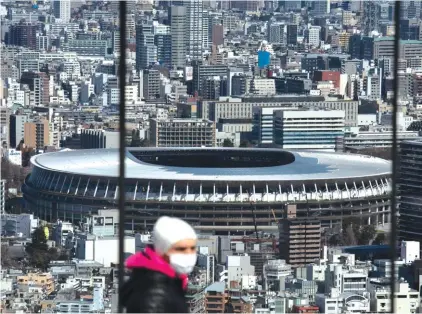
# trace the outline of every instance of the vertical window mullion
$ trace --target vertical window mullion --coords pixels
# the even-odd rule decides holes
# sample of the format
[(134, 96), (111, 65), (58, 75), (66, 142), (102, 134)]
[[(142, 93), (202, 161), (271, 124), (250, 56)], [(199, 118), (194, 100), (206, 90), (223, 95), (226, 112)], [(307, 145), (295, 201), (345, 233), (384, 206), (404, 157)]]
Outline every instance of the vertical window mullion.
[(390, 250), (391, 271), (390, 284), (390, 313), (394, 313), (395, 309), (395, 278), (396, 274), (395, 263), (397, 255), (397, 190), (398, 168), (398, 157), (397, 134), (397, 118), (399, 90), (398, 67), (400, 47), (400, 15), (401, 5), (400, 0), (395, 0), (395, 7), (394, 18), (395, 24), (394, 53), (394, 92), (392, 122), (393, 126), (392, 151), (392, 158), (391, 207), (391, 227)]
[[(119, 286), (119, 291), (123, 285), (124, 273), (124, 237), (125, 215), (125, 191), (124, 187), (125, 175), (125, 139), (126, 131), (125, 122), (126, 118), (125, 105), (126, 68), (126, 17), (127, 5), (125, 1), (119, 1), (120, 27), (120, 51), (119, 72), (120, 94), (119, 111), (120, 115), (119, 132), (120, 145), (119, 146), (119, 178), (118, 182), (119, 190), (118, 200), (119, 210), (119, 270), (118, 274)], [(123, 314), (122, 293), (119, 293), (118, 312)]]

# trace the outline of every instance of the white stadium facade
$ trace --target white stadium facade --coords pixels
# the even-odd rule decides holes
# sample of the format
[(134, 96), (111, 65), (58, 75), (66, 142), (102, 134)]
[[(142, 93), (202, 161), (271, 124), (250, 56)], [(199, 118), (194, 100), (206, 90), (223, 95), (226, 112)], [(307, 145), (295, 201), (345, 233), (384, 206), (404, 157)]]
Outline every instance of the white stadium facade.
[[(389, 193), (390, 189), (391, 163), (385, 160), (361, 155), (315, 152), (298, 152), (273, 149), (209, 148), (129, 148), (126, 152), (126, 228), (131, 229), (139, 227), (150, 229), (158, 216), (167, 215), (180, 217), (188, 221), (202, 232), (211, 232), (217, 234), (246, 234), (254, 232), (254, 217), (260, 231), (277, 230), (277, 221), (286, 216), (287, 205), (296, 205), (298, 219), (313, 217), (320, 220), (324, 228), (333, 227), (347, 217), (359, 216), (369, 223), (383, 224), (389, 222), (390, 208)], [(23, 188), (27, 209), (48, 221), (63, 220), (75, 223), (103, 208), (117, 209), (118, 196), (119, 154), (117, 149), (95, 149), (91, 150), (76, 150), (42, 154), (32, 157), (33, 172), (26, 178)]]

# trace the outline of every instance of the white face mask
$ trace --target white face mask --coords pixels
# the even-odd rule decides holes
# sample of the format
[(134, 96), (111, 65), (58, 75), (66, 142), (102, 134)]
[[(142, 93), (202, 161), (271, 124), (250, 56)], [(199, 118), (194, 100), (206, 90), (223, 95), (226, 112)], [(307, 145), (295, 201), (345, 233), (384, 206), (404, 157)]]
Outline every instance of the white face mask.
[(197, 259), (197, 254), (193, 253), (195, 254), (171, 254), (169, 257), (170, 261), (170, 265), (173, 267), (177, 274), (188, 274), (192, 272), (196, 263)]

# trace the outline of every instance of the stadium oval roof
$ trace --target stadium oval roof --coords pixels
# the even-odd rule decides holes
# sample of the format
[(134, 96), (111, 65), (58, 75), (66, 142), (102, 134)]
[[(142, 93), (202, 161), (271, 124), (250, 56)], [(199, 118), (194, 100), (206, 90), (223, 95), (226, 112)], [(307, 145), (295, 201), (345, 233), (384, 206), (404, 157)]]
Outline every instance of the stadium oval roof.
[[(391, 176), (391, 163), (386, 160), (369, 156), (323, 152), (285, 151), (278, 149), (269, 149), (211, 148), (129, 148), (126, 153), (126, 177), (132, 179), (196, 181), (296, 181), (312, 181), (346, 179), (380, 176)], [(284, 152), (293, 156), (295, 161), (282, 165), (261, 167), (257, 166), (251, 167), (227, 167), (223, 168), (191, 167), (187, 165), (182, 167), (154, 164), (142, 161), (136, 158), (132, 153), (145, 151), (153, 153), (158, 152), (172, 154), (182, 151), (203, 152), (236, 151), (240, 153), (252, 150), (264, 154), (270, 152)], [(32, 156), (31, 161), (34, 166), (47, 170), (64, 173), (96, 177), (119, 177), (119, 154), (118, 149), (88, 149), (86, 150), (69, 150)]]

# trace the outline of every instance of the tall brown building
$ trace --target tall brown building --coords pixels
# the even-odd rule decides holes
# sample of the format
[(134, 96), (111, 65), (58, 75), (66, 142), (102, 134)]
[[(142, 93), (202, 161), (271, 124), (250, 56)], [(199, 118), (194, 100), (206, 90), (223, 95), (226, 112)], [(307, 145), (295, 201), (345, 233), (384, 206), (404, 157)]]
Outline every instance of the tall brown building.
[(223, 25), (219, 24), (217, 24), (212, 26), (212, 44), (217, 46), (225, 44), (224, 43), (224, 29)]
[(44, 149), (45, 146), (49, 145), (49, 124), (48, 120), (43, 120), (35, 122), (29, 122), (25, 123), (24, 128), (24, 142), (26, 146), (36, 149)]
[(321, 223), (318, 219), (308, 218), (296, 218), (296, 205), (287, 205), (287, 217), (280, 225), (280, 258), (284, 260), (293, 267), (299, 267), (316, 261), (320, 259), (321, 241)]

